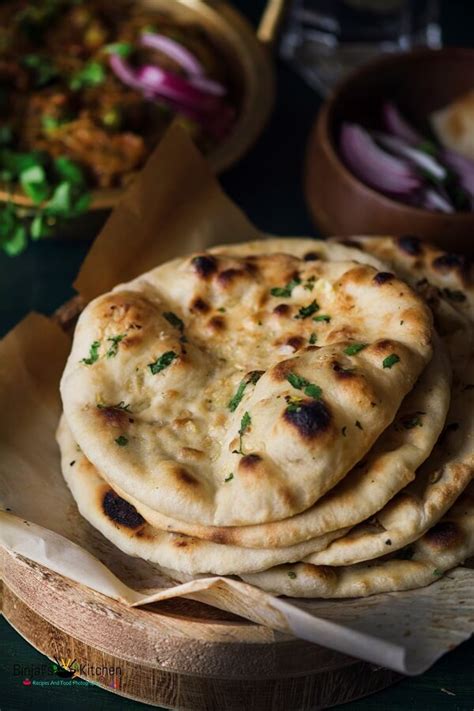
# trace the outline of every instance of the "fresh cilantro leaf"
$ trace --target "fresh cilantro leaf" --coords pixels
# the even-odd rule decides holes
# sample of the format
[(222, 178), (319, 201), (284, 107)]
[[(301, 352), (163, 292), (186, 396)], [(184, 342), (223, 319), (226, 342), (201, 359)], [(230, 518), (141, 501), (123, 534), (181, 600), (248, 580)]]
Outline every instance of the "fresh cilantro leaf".
[(288, 577), (291, 579), (295, 579), (297, 578), (297, 574), (293, 571), (289, 571), (288, 573)]
[(317, 303), (314, 299), (309, 305), (301, 307), (298, 312), (294, 318), (297, 319), (304, 319), (313, 315), (319, 308)]
[(320, 399), (320, 398), (322, 394), (322, 390), (320, 386), (313, 384), (309, 383), (304, 389), (304, 393), (308, 396), (314, 399)]
[(100, 85), (104, 82), (106, 74), (104, 67), (102, 64), (96, 61), (91, 61), (86, 64), (78, 71), (71, 76), (69, 82), (69, 87), (72, 91), (76, 91), (91, 87), (95, 87)]
[(87, 358), (83, 358), (80, 362), (86, 365), (91, 365), (96, 362), (99, 358), (100, 341), (96, 340), (91, 344), (89, 352), (89, 356)]
[(318, 399), (322, 396), (322, 389), (318, 385), (312, 384), (306, 379), (290, 371), (287, 376), (287, 380), (294, 388), (299, 390), (303, 390), (304, 394), (311, 398)]
[(27, 245), (27, 234), (25, 226), (21, 224), (17, 224), (9, 238), (5, 241), (2, 242), (2, 248), (8, 256), (16, 256), (25, 250)]
[(303, 284), (305, 290), (312, 291), (314, 287), (314, 283), (316, 278), (315, 276), (310, 276), (304, 284), (304, 286)]
[(293, 289), (301, 283), (301, 279), (298, 277), (296, 277), (282, 287), (275, 287), (270, 290), (271, 295), (273, 296), (287, 298), (291, 297)]
[(115, 439), (116, 444), (120, 446), (121, 447), (123, 447), (127, 445), (129, 440), (128, 439), (126, 436), (122, 435), (121, 435)]
[(234, 474), (232, 473), (230, 473), (224, 480), (225, 482), (229, 482), (230, 481), (234, 478)]
[(25, 193), (37, 204), (43, 202), (47, 197), (49, 193), (49, 188), (44, 168), (40, 165), (34, 165), (23, 170), (20, 174), (20, 183)]
[(30, 228), (30, 233), (31, 239), (35, 241), (51, 234), (51, 230), (47, 222), (47, 218), (43, 212), (39, 212), (33, 219)]
[(241, 418), (240, 428), (238, 432), (239, 436), (239, 449), (237, 453), (244, 454), (242, 448), (242, 440), (243, 436), (249, 428), (251, 424), (251, 416), (247, 410)]
[(183, 322), (175, 313), (171, 312), (165, 312), (164, 314), (163, 312), (163, 317), (174, 327), (178, 329), (182, 334), (184, 329), (184, 324)]
[(441, 576), (443, 575), (443, 571), (440, 570), (436, 568), (436, 569), (433, 570), (433, 575), (436, 576)]
[(301, 405), (302, 399), (300, 398), (296, 398), (288, 396), (284, 396), (287, 403), (286, 411), (291, 413), (292, 412), (299, 412), (301, 409)]
[(317, 334), (314, 332), (312, 332), (309, 338), (309, 344), (313, 345), (316, 343), (317, 339)]
[(408, 430), (417, 427), (417, 426), (422, 427), (423, 425), (419, 416), (415, 415), (411, 417), (406, 417), (402, 419), (402, 423), (404, 428)]
[(127, 57), (133, 52), (134, 48), (132, 44), (125, 42), (117, 42), (106, 45), (103, 49), (104, 52), (108, 54), (116, 54), (122, 57)]
[(116, 357), (120, 342), (124, 339), (127, 334), (120, 334), (115, 336), (109, 337), (106, 340), (112, 343), (107, 351), (106, 356), (108, 358)]
[(306, 379), (290, 371), (287, 376), (287, 380), (291, 385), (297, 389), (301, 390), (304, 386), (309, 385), (309, 381)]
[(452, 290), (446, 287), (442, 289), (444, 296), (449, 299), (458, 303), (462, 303), (462, 302), (466, 301), (466, 294), (459, 290)]
[(72, 187), (70, 182), (62, 181), (54, 190), (52, 196), (49, 200), (46, 209), (48, 214), (55, 215), (66, 216), (70, 213), (72, 206)]
[(148, 364), (148, 366), (152, 374), (155, 375), (163, 370), (171, 364), (178, 356), (174, 351), (167, 351), (158, 358), (155, 362)]
[(384, 359), (382, 364), (384, 369), (387, 368), (391, 369), (394, 365), (400, 361), (400, 357), (396, 354), (392, 353)]
[(85, 177), (83, 172), (79, 165), (70, 159), (64, 156), (60, 156), (54, 160), (54, 168), (58, 175), (65, 181), (77, 185), (83, 185), (85, 182)]
[(353, 343), (349, 345), (342, 351), (346, 354), (350, 356), (355, 355), (367, 347), (368, 343)]
[(318, 322), (324, 322), (329, 323), (331, 319), (332, 318), (328, 315), (319, 315), (315, 317), (314, 316), (313, 321)]
[(242, 399), (247, 385), (250, 384), (256, 384), (260, 378), (264, 371), (252, 371), (241, 381), (235, 393), (231, 399), (228, 403), (228, 408), (232, 413), (236, 410)]

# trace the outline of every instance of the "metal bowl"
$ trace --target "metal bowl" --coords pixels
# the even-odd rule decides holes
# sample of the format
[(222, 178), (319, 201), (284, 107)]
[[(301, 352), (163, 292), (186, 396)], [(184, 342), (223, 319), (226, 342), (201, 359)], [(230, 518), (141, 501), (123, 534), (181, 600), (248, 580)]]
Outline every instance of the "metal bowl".
[[(241, 96), (238, 117), (229, 136), (207, 156), (214, 172), (220, 172), (237, 162), (256, 140), (263, 128), (273, 107), (275, 92), (275, 80), (270, 46), (273, 40), (285, 7), (285, 0), (269, 0), (256, 34), (246, 19), (229, 4), (220, 0), (141, 0), (141, 4), (149, 10), (164, 11), (180, 21), (201, 25), (227, 62)], [(107, 209), (114, 206), (124, 191), (124, 187), (92, 190), (91, 209)], [(0, 188), (0, 201), (10, 200), (19, 205), (30, 207), (34, 203), (20, 190), (10, 192)]]

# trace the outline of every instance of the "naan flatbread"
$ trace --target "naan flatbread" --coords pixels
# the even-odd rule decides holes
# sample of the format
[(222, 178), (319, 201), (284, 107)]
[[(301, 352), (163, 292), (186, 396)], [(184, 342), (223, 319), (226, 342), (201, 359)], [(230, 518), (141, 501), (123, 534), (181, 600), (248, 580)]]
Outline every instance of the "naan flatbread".
[(80, 316), (61, 386), (65, 415), (75, 438), (85, 454), (109, 482), (161, 514), (203, 525), (247, 525), (281, 520), (305, 510), (332, 488), (360, 461), (395, 416), (403, 400), (432, 356), (432, 316), (423, 301), (395, 275), (359, 263), (310, 261), (283, 254), (265, 254), (249, 258), (205, 253), (167, 263), (91, 302)]
[(413, 589), (431, 584), (447, 571), (462, 563), (474, 554), (474, 488), (472, 483), (462, 494), (445, 517), (408, 548), (400, 551), (393, 556), (367, 563), (340, 567), (318, 566), (307, 563), (280, 566), (255, 574), (241, 576), (243, 580), (273, 594), (307, 598), (338, 598), (363, 597), (379, 593)]
[(63, 416), (57, 430), (57, 439), (61, 452), (61, 469), (82, 516), (116, 546), (127, 554), (145, 559), (166, 568), (177, 568), (189, 575), (212, 573), (219, 575), (258, 571), (281, 562), (296, 561), (314, 551), (324, 548), (338, 536), (342, 535), (348, 530), (334, 531), (324, 536), (293, 546), (282, 548), (243, 549), (237, 546), (222, 545), (160, 530), (149, 525), (135, 508), (122, 498), (99, 475), (96, 469), (79, 450)]

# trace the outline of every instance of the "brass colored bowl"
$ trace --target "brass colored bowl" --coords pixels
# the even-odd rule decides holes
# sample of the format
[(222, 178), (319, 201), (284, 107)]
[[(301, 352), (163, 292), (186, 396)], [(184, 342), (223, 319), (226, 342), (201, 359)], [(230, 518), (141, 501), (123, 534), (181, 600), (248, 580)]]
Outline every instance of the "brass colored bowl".
[[(285, 0), (269, 0), (256, 35), (246, 19), (229, 4), (220, 0), (141, 0), (144, 7), (152, 10), (165, 11), (180, 21), (201, 25), (227, 61), (237, 86), (241, 88), (241, 101), (238, 117), (229, 136), (208, 155), (208, 159), (215, 172), (220, 172), (235, 163), (253, 144), (263, 129), (273, 107), (275, 91), (275, 80), (270, 46), (284, 11)], [(121, 188), (97, 189), (92, 191), (91, 209), (107, 209), (113, 207), (125, 190)], [(20, 189), (12, 193), (0, 188), (0, 201), (9, 200), (29, 208), (33, 203)]]

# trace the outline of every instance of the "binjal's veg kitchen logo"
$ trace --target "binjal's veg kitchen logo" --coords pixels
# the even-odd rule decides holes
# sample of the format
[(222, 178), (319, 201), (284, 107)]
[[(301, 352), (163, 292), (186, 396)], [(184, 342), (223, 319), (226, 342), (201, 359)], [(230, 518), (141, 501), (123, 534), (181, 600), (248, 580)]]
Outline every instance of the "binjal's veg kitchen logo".
[[(68, 685), (72, 683), (76, 685), (88, 685), (89, 681), (77, 678), (80, 676), (89, 678), (91, 682), (97, 682), (115, 689), (120, 689), (122, 671), (121, 667), (106, 665), (94, 665), (77, 661), (76, 659), (59, 657), (49, 664), (45, 663), (32, 665), (13, 664), (13, 675), (23, 677), (23, 686), (41, 686)], [(37, 678), (51, 675), (60, 678), (56, 681), (39, 679)]]

